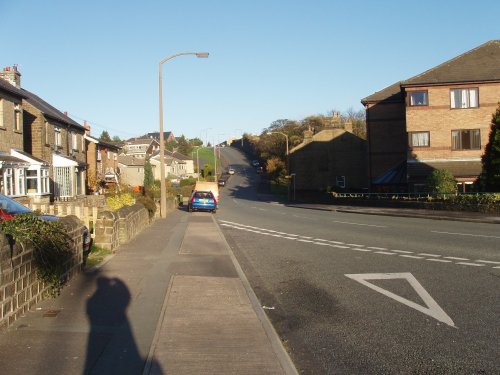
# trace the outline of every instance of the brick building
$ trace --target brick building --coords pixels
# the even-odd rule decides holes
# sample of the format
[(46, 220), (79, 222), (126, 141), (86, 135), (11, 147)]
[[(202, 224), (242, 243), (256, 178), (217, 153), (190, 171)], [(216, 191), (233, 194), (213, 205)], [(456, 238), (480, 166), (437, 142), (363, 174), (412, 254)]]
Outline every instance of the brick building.
[(369, 173), (372, 189), (421, 191), (425, 190), (427, 177), (436, 169), (446, 169), (452, 172), (457, 182), (460, 191), (468, 191), (481, 172), (481, 157), (487, 144), (492, 115), (495, 111), (500, 99), (500, 40), (493, 40), (405, 81), (398, 82), (362, 100), (366, 110), (367, 134), (369, 153)]

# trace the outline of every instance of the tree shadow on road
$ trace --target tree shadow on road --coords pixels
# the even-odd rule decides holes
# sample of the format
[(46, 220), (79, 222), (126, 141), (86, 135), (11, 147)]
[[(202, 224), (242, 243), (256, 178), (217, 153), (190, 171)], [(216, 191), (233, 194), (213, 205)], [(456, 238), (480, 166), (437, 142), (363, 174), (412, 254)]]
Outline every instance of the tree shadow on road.
[[(145, 366), (146, 359), (142, 358), (137, 347), (130, 324), (126, 315), (126, 311), (131, 299), (130, 293), (124, 282), (117, 278), (110, 278), (102, 276), (97, 278), (97, 289), (87, 302), (86, 310), (90, 325), (90, 331), (87, 343), (87, 351), (84, 374), (142, 374)], [(163, 374), (160, 365), (154, 362), (149, 368), (154, 369), (154, 374)]]

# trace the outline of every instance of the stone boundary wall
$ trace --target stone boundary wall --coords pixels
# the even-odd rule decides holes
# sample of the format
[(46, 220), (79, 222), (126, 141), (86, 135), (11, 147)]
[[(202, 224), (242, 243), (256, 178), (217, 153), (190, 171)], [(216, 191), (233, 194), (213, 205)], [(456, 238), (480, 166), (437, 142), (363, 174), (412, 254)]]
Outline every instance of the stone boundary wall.
[[(33, 250), (29, 247), (24, 248), (18, 243), (12, 243), (7, 236), (0, 232), (0, 329), (7, 327), (13, 323), (19, 316), (24, 314), (37, 303), (47, 297), (47, 286), (42, 283), (37, 277), (37, 270), (34, 263)], [(63, 277), (67, 281), (80, 271), (81, 266), (83, 259), (83, 246), (82, 225), (79, 219), (75, 216), (68, 216), (60, 219), (65, 226), (68, 234), (72, 240), (72, 247), (73, 257), (67, 265), (67, 271)]]
[(150, 223), (149, 215), (147, 210), (141, 203), (137, 203), (131, 206), (125, 206), (116, 211), (101, 211), (96, 219), (94, 244), (99, 247), (110, 250), (114, 250), (121, 244), (128, 242), (133, 238)]

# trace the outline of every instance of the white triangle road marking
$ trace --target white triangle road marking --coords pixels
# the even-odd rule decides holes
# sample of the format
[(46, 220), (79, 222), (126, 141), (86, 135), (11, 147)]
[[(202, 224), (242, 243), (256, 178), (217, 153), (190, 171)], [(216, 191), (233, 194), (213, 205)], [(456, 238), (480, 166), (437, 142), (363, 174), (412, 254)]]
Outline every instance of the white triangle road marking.
[[(374, 273), (372, 274), (346, 274), (344, 275), (380, 293), (417, 310), (443, 323), (456, 328), (455, 324), (452, 320), (430, 295), (411, 273)], [(406, 279), (425, 303), (426, 307), (423, 306), (366, 281), (369, 280), (382, 280), (384, 279)]]

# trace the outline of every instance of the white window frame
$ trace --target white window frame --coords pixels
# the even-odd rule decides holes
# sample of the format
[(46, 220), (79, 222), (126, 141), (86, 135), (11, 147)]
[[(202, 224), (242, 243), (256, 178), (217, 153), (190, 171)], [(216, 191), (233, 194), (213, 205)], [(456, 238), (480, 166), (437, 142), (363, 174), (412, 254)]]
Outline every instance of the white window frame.
[(461, 88), (459, 89), (450, 89), (450, 105), (451, 109), (477, 108), (479, 107), (479, 98), (478, 100), (479, 88)]
[[(410, 91), (409, 94), (409, 104), (411, 107), (418, 106), (428, 106), (429, 104), (428, 90), (423, 90), (421, 91)], [(423, 95), (423, 101), (421, 102), (416, 102), (416, 94), (420, 94)]]
[(4, 119), (4, 106), (5, 100), (2, 98), (0, 98), (0, 128), (5, 128)]
[(409, 141), (409, 146), (412, 147), (430, 147), (430, 132), (428, 131), (417, 131), (415, 132), (410, 132), (408, 133)]
[(71, 132), (72, 146), (72, 150), (77, 151), (78, 151), (77, 134), (73, 132)]
[(22, 128), (22, 110), (20, 105), (19, 104), (15, 104), (14, 109), (14, 131), (19, 132), (21, 132)]
[(62, 147), (62, 145), (61, 130), (62, 129), (56, 126), (54, 128), (54, 144), (56, 148)]

